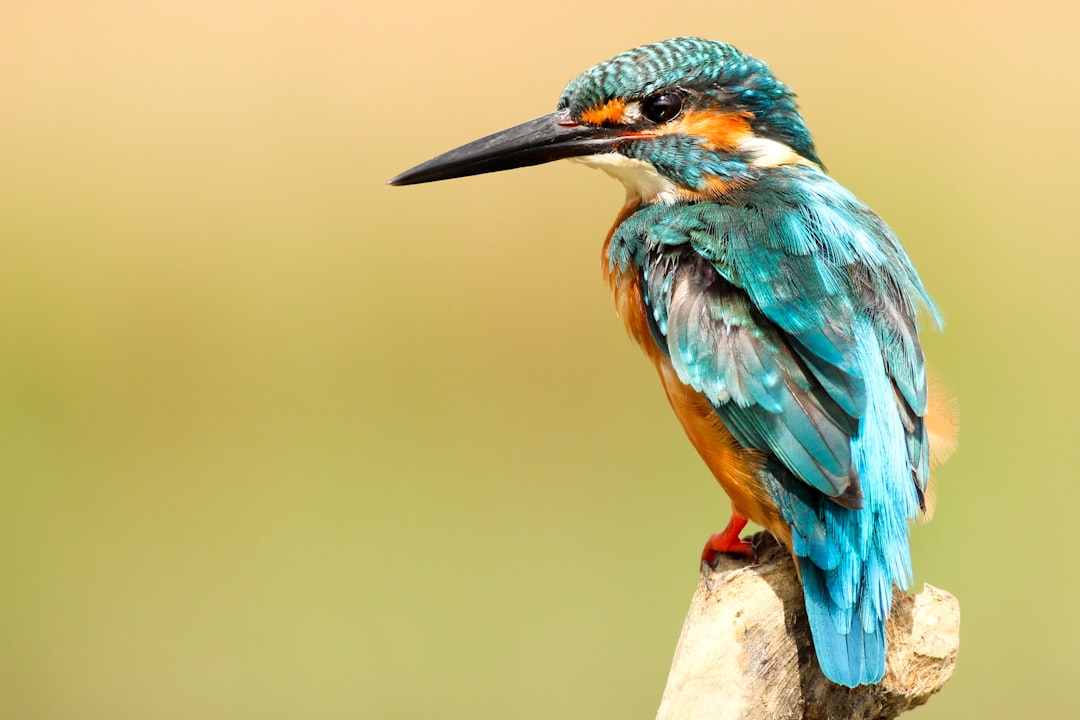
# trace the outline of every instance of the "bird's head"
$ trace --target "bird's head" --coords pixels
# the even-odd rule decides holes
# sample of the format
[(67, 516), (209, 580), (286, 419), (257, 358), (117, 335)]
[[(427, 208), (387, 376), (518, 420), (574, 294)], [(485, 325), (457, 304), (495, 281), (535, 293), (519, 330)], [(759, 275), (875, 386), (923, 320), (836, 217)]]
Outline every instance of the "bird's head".
[(752, 182), (766, 168), (786, 164), (819, 164), (809, 132), (798, 112), (793, 93), (775, 78), (766, 64), (725, 44), (697, 38), (678, 38), (629, 50), (591, 68), (570, 82), (563, 92), (555, 112), (451, 150), (392, 179), (390, 185), (403, 185), (466, 176), (572, 158), (609, 172), (625, 184), (630, 194), (646, 202), (688, 200), (715, 197)]

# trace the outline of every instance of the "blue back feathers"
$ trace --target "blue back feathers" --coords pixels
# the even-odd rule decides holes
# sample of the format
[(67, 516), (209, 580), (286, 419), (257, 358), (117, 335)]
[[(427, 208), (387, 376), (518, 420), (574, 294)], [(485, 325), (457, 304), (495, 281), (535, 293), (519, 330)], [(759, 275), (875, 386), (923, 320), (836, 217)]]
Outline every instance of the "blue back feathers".
[(760, 474), (791, 530), (819, 661), (828, 678), (848, 686), (880, 681), (884, 671), (884, 623), (891, 606), (893, 587), (911, 583), (907, 522), (919, 513), (928, 476), (928, 445), (922, 417), (927, 407), (925, 373), (915, 319), (917, 306), (934, 307), (896, 237), (875, 214), (815, 166), (788, 165), (762, 171), (750, 186), (727, 194), (722, 201), (644, 205), (620, 224), (609, 247), (610, 266), (640, 274), (655, 341), (667, 353), (680, 379), (705, 394), (740, 444), (765, 451), (769, 459)]

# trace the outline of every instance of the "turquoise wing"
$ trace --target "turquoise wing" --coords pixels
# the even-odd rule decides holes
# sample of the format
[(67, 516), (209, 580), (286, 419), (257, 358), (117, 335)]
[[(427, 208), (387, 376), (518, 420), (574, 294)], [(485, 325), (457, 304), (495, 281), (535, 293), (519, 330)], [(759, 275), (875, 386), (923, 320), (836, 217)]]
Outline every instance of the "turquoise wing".
[[(917, 306), (921, 304), (938, 314), (899, 242), (880, 218), (822, 172), (812, 168), (796, 167), (760, 180), (743, 196), (735, 195), (727, 202), (644, 206), (620, 225), (609, 248), (609, 260), (620, 268), (639, 267), (658, 345), (669, 354), (681, 380), (706, 394), (737, 437), (747, 445), (776, 453), (799, 478), (832, 498), (857, 498), (858, 478), (851, 475), (839, 435), (853, 437), (867, 406), (866, 369), (860, 364), (858, 346), (874, 340), (905, 430), (910, 462), (921, 493), (928, 477), (928, 451), (922, 419), (926, 406), (925, 366), (918, 340)], [(742, 344), (738, 348), (717, 339), (736, 328)], [(741, 382), (749, 394), (729, 395), (731, 381)]]
[(680, 379), (706, 395), (735, 437), (742, 445), (772, 452), (808, 484), (849, 508), (861, 505), (859, 482), (851, 461), (850, 442), (857, 429), (857, 414), (841, 407), (841, 402), (861, 412), (862, 388), (859, 379), (829, 368), (839, 390), (831, 395), (802, 356), (811, 354), (790, 338), (758, 309), (747, 293), (720, 275), (712, 264), (688, 246), (662, 247), (647, 254), (642, 272), (645, 302), (650, 308), (655, 337), (667, 351)]
[(645, 206), (621, 223), (609, 247), (609, 262), (623, 270), (638, 270), (655, 342), (669, 357), (681, 381), (704, 393), (738, 442), (768, 454), (760, 476), (792, 530), (793, 551), (799, 562), (819, 662), (830, 679), (848, 685), (879, 681), (884, 671), (884, 627), (894, 587), (911, 583), (908, 520), (919, 513), (928, 476), (928, 448), (925, 428), (926, 384), (915, 313), (921, 303), (937, 314), (905, 252), (886, 225), (847, 191), (815, 168), (789, 167), (756, 182), (751, 191), (725, 198), (725, 202)]

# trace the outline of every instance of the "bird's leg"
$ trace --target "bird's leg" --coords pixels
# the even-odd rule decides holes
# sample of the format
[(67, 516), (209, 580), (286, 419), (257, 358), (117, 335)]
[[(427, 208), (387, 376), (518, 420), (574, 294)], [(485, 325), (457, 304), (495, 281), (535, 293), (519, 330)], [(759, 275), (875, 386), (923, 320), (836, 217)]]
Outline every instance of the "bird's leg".
[(732, 516), (727, 526), (722, 532), (711, 535), (704, 547), (701, 558), (702, 562), (713, 567), (720, 553), (731, 553), (743, 555), (753, 561), (757, 561), (757, 554), (752, 544), (741, 539), (740, 534), (747, 523), (748, 519), (733, 511)]

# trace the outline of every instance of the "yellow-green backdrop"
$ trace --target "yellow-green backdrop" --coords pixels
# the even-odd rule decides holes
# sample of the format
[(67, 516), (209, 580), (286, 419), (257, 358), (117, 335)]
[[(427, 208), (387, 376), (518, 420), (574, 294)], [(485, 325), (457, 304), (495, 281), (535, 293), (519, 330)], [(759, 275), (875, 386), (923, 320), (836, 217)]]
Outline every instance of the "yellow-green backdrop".
[(963, 606), (961, 661), (952, 683), (918, 715), (927, 718), (1063, 717), (1070, 713), (1080, 631), (1074, 558), (1080, 489), (1073, 453), (1077, 429), (1078, 110), (1077, 9), (1069, 2), (744, 3), (418, 2), (11, 2), (0, 5), (0, 715), (7, 718), (650, 718), (655, 710), (707, 535), (725, 523), (728, 503), (679, 431), (650, 368), (626, 339), (599, 276), (599, 247), (624, 191), (601, 174), (565, 163), (417, 188), (386, 188), (385, 178), (454, 145), (551, 110), (565, 80), (630, 46), (687, 33), (725, 40), (762, 57), (797, 91), (828, 168), (897, 229), (948, 319), (947, 332), (925, 337), (932, 363), (961, 402), (961, 449), (941, 471), (937, 519), (913, 536), (917, 578), (954, 591)]

